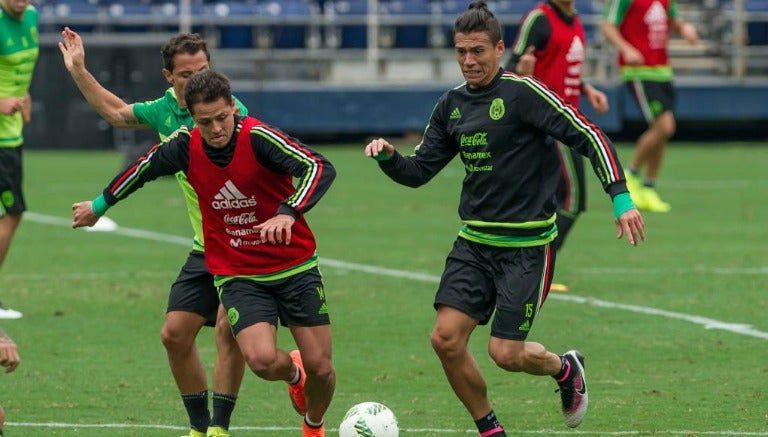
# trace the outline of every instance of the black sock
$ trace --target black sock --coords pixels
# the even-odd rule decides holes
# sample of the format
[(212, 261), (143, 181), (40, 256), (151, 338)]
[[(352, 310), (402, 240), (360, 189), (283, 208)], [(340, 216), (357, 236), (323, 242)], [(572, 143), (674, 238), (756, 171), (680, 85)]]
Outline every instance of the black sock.
[(208, 407), (208, 391), (200, 391), (202, 392), (181, 395), (184, 405), (189, 417), (191, 427), (195, 430), (201, 432), (206, 432), (210, 422), (210, 413)]
[(223, 393), (213, 392), (212, 396), (213, 400), (213, 416), (210, 426), (217, 426), (228, 430), (230, 423), (230, 419), (236, 403), (237, 395)]
[(487, 437), (491, 436), (496, 437), (506, 437), (506, 433), (496, 417), (494, 412), (492, 409), (488, 414), (481, 418), (475, 421), (475, 423), (479, 432), (482, 437)]
[(563, 356), (560, 357), (561, 361), (561, 368), (559, 372), (555, 375), (552, 377), (557, 380), (555, 381), (561, 382), (567, 376), (569, 376), (570, 366), (571, 366), (569, 361)]

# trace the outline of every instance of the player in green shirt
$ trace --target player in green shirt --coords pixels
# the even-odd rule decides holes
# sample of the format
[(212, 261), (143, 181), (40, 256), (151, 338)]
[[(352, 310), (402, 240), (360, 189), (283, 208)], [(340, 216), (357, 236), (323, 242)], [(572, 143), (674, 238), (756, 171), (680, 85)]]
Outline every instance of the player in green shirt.
[[(223, 310), (219, 311), (219, 300), (212, 276), (204, 266), (202, 222), (197, 196), (183, 173), (179, 172), (176, 176), (184, 194), (191, 223), (195, 232), (193, 247), (177, 279), (171, 288), (166, 317), (161, 335), (168, 357), (171, 369), (190, 419), (191, 428), (188, 437), (229, 437), (229, 423), (244, 372), (244, 360), (231, 332), (226, 314)], [(183, 91), (187, 80), (193, 73), (210, 68), (210, 55), (205, 41), (197, 34), (182, 33), (170, 39), (161, 51), (164, 64), (162, 72), (171, 86), (162, 97), (152, 101), (129, 104), (102, 86), (85, 67), (83, 42), (79, 35), (70, 29), (65, 27), (59, 45), (66, 67), (80, 90), (92, 107), (113, 126), (119, 128), (132, 128), (149, 127), (157, 131), (162, 141), (183, 125), (194, 125), (183, 98)], [(213, 418), (208, 410), (208, 393), (206, 373), (195, 345), (195, 339), (202, 326), (216, 324), (217, 356), (213, 372)], [(236, 104), (240, 115), (247, 115), (247, 108), (236, 98)]]
[[(28, 92), (39, 53), (38, 28), (38, 13), (28, 0), (1, 0), (0, 5), (0, 249), (0, 267), (8, 253), (11, 241), (26, 209), (22, 188), (22, 163), (23, 125), (31, 120), (31, 99)], [(0, 303), (0, 319), (16, 319), (22, 316), (20, 312), (5, 308)]]

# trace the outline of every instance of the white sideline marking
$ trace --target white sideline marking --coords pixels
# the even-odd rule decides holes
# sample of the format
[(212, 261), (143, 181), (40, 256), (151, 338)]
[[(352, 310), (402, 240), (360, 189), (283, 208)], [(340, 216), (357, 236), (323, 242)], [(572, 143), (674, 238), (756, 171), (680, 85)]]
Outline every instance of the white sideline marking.
[[(620, 309), (632, 312), (658, 316), (681, 320), (701, 325), (706, 329), (718, 329), (740, 334), (764, 339), (768, 339), (768, 333), (754, 329), (751, 325), (725, 322), (698, 316), (674, 312), (648, 307), (610, 302), (598, 299), (571, 295), (550, 294), (548, 298), (600, 307)], [(327, 266), (393, 277), (403, 278), (435, 283), (439, 282), (439, 276), (379, 267), (333, 259), (323, 258), (322, 263)], [(188, 428), (165, 425), (137, 424), (94, 424), (7, 422), (8, 426), (48, 428), (105, 428), (109, 429), (126, 428), (184, 430)], [(191, 245), (192, 239), (136, 229), (119, 227), (109, 233), (155, 241), (186, 245)], [(579, 435), (624, 436), (645, 435), (648, 431), (605, 431), (553, 430), (515, 430), (515, 434), (538, 435)], [(719, 436), (768, 436), (768, 432), (713, 431), (671, 430), (654, 430), (654, 435), (676, 435), (685, 436), (696, 435)], [(70, 227), (71, 220), (26, 211), (24, 219), (39, 223)], [(404, 428), (405, 433), (475, 434), (477, 430), (435, 429), (431, 428)], [(231, 430), (276, 431), (296, 431), (301, 428), (283, 427), (263, 427), (237, 426)], [(744, 274), (734, 272), (740, 269), (714, 269), (721, 274)], [(765, 274), (768, 267), (752, 269), (758, 274)], [(328, 429), (333, 433), (339, 429)]]
[[(707, 329), (723, 330), (737, 334), (768, 340), (768, 332), (760, 331), (747, 324), (725, 322), (700, 316), (663, 310), (649, 307), (612, 302), (594, 298), (550, 293), (548, 299), (561, 300), (604, 308), (619, 309), (636, 313), (658, 316), (680, 320), (700, 325)], [(385, 268), (369, 265), (326, 258), (322, 258), (321, 263), (326, 266), (392, 277), (403, 278), (435, 283), (439, 282), (439, 276), (428, 274)], [(126, 236), (164, 242), (187, 245), (191, 245), (191, 238), (180, 237), (136, 229), (118, 227), (110, 233)], [(26, 211), (25, 218), (32, 221), (47, 224), (71, 226), (71, 221), (57, 217), (49, 216)], [(714, 273), (721, 270), (733, 275), (733, 269), (713, 269)], [(768, 271), (768, 267), (754, 269), (760, 274), (764, 271)], [(623, 272), (635, 270), (627, 269), (617, 269)]]
[[(21, 422), (7, 422), (6, 424), (12, 427), (50, 428), (69, 428), (74, 429), (83, 428), (102, 429), (117, 429), (121, 428), (134, 429), (150, 429), (187, 430), (187, 427), (145, 424), (89, 424), (67, 423), (43, 423)], [(647, 435), (649, 431), (603, 431), (559, 430), (514, 430), (514, 434), (541, 435), (581, 435), (622, 436)], [(667, 430), (654, 430), (652, 435), (679, 435), (684, 436), (699, 435), (722, 436), (768, 436), (768, 432), (717, 431)], [(430, 428), (401, 428), (401, 432), (410, 433), (466, 434), (477, 434), (477, 430), (465, 430)], [(236, 431), (300, 431), (300, 427), (289, 427), (267, 426), (262, 427), (252, 426), (234, 426), (229, 430)], [(326, 430), (333, 433), (337, 432), (338, 428), (327, 428)]]

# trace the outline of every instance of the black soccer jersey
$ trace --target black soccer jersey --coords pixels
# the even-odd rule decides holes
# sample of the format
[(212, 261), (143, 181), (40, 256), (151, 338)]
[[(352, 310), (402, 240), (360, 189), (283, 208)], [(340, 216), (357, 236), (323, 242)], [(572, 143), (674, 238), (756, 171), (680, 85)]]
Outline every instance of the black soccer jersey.
[(545, 85), (533, 78), (521, 76), (501, 70), (489, 85), (479, 88), (470, 88), (464, 84), (445, 93), (437, 102), (421, 142), (412, 156), (394, 155), (391, 159), (378, 162), (383, 171), (396, 182), (414, 187), (424, 184), (432, 178), (458, 154), (466, 171), (462, 186), (459, 213), (464, 225), (459, 235), (469, 240), (496, 246), (522, 247), (546, 244), (557, 236), (555, 221), (555, 195), (560, 165), (554, 143), (545, 141), (549, 135), (588, 157), (605, 191), (612, 197), (627, 190), (622, 169), (614, 147), (599, 128)]

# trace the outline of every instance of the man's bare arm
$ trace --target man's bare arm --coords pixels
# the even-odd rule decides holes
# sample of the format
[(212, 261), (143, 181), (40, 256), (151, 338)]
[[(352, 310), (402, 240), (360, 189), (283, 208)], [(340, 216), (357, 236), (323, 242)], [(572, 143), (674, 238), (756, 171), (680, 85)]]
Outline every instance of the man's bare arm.
[(63, 56), (65, 65), (78, 88), (91, 106), (108, 122), (114, 127), (121, 128), (127, 128), (144, 126), (133, 114), (133, 105), (126, 102), (102, 86), (86, 68), (84, 60), (85, 56), (83, 42), (79, 35), (67, 27), (62, 32), (62, 40), (58, 45)]

